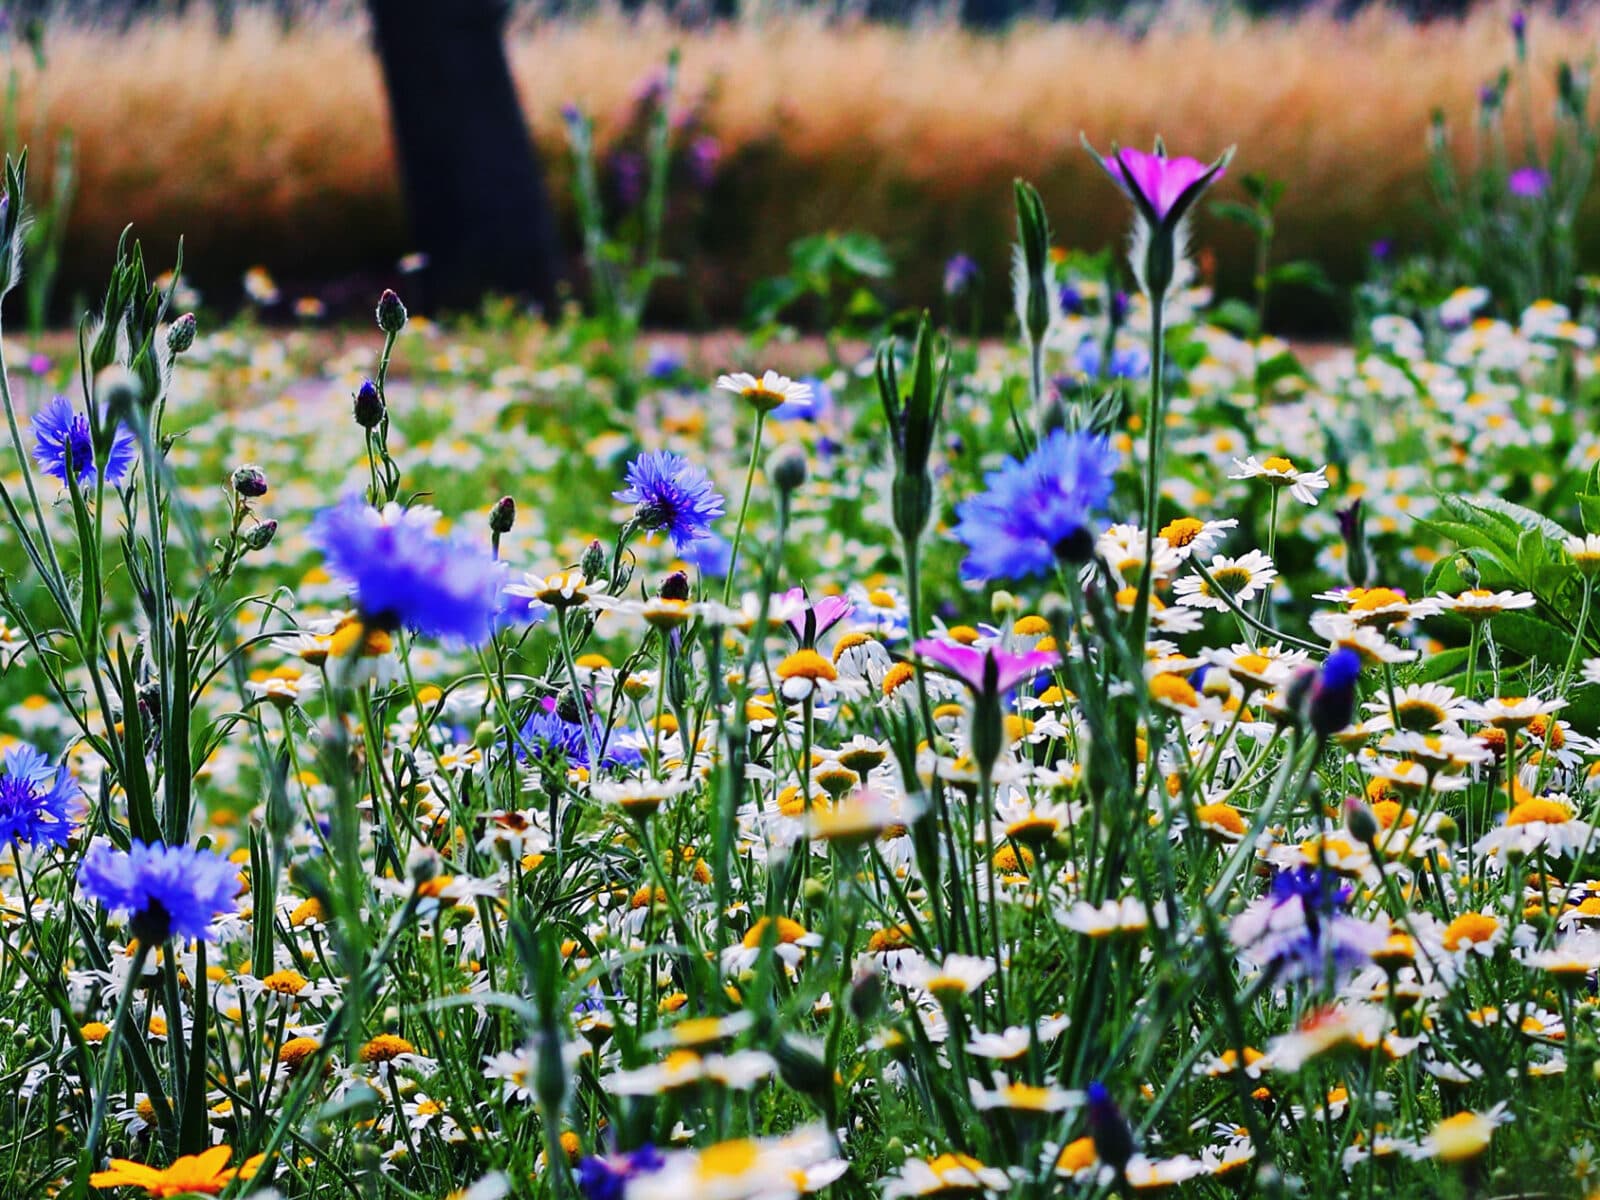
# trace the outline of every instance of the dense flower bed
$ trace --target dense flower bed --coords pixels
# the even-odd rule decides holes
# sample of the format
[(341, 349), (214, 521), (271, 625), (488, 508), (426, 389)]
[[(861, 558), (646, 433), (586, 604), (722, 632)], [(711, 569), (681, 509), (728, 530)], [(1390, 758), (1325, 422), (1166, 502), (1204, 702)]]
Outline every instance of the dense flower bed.
[(1127, 297), (1049, 246), (1036, 196), (1020, 189), (1019, 348), (918, 333), (808, 377), (694, 371), (663, 345), (636, 386), (618, 389), (584, 323), (440, 330), (382, 298), (381, 342), (318, 360), (310, 341), (171, 319), (135, 252), (122, 255), (80, 363), (5, 347), (11, 437), (0, 593), (0, 830), (6, 837), (0, 988), (6, 1194), (467, 1196), (702, 1197), (1191, 1194), (1470, 1196), (1593, 1191), (1599, 898), (1594, 861), (1600, 536), (1594, 321), (1548, 301), (1499, 318), (1484, 290), (1369, 323), (1358, 347), (1303, 364), (1284, 343), (1225, 333), (1184, 270), (1178, 224), (1225, 165), (1119, 152), (1101, 162), (1133, 205), (1140, 294)]

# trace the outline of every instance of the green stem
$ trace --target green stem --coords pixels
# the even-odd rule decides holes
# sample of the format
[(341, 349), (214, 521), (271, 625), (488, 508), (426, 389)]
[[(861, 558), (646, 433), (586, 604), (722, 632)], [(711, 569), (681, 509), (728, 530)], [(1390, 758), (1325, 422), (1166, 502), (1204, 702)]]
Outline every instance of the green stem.
[(766, 412), (757, 412), (754, 437), (730, 553), (730, 558), (724, 587), (723, 604), (729, 603), (735, 578), (749, 503), (761, 448)]

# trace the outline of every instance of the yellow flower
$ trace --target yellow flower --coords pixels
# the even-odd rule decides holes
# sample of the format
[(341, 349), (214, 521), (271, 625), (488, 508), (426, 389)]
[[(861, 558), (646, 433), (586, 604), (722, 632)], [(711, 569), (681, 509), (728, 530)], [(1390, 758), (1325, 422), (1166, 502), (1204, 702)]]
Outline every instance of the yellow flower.
[(199, 1154), (180, 1157), (169, 1167), (161, 1169), (122, 1159), (112, 1159), (110, 1169), (90, 1175), (90, 1184), (97, 1189), (127, 1186), (141, 1188), (147, 1196), (167, 1198), (193, 1194), (218, 1195), (238, 1173), (226, 1166), (234, 1151), (228, 1145), (218, 1145)]

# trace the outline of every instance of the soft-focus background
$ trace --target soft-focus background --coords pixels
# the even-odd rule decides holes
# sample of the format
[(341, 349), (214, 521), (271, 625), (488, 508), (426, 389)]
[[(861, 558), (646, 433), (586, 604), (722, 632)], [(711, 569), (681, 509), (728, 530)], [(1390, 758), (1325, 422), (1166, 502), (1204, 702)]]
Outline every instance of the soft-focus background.
[[(1351, 14), (1320, 10), (1262, 16), (1212, 7), (1170, 6), (1054, 21), (1030, 11), (987, 29), (983, 12), (923, 11), (872, 21), (867, 13), (756, 6), (733, 20), (587, 8), (560, 16), (517, 5), (504, 36), (520, 102), (537, 144), (567, 259), (562, 274), (582, 288), (562, 106), (574, 104), (593, 116), (604, 203), (619, 211), (639, 202), (645, 151), (640, 114), (674, 47), (682, 54), (672, 118), (684, 164), (669, 186), (664, 251), (681, 269), (654, 290), (650, 319), (693, 327), (737, 319), (751, 284), (784, 268), (787, 246), (802, 234), (859, 229), (879, 236), (894, 263), (893, 303), (932, 303), (948, 257), (965, 252), (980, 265), (991, 324), (1004, 311), (1014, 176), (1039, 185), (1062, 245), (1095, 249), (1120, 237), (1124, 204), (1080, 147), (1080, 132), (1095, 142), (1146, 144), (1159, 131), (1176, 150), (1205, 157), (1240, 146), (1226, 192), (1250, 171), (1287, 183), (1277, 222), (1276, 254), (1314, 259), (1342, 284), (1363, 277), (1374, 242), (1425, 251), (1433, 218), (1425, 150), (1430, 116), (1444, 112), (1463, 156), (1470, 150), (1480, 86), (1509, 63), (1508, 10), (1486, 5), (1458, 18), (1371, 8)], [(215, 305), (237, 301), (245, 269), (264, 265), (288, 295), (319, 298), (334, 310), (394, 279), (400, 259), (420, 247), (408, 221), (380, 66), (365, 5), (34, 4), (12, 7), (7, 36), (6, 140), (32, 146), (35, 181), (48, 181), (66, 138), (76, 163), (50, 311), (60, 314), (103, 274), (121, 230), (130, 223), (161, 262), (182, 234), (190, 278)], [(1252, 243), (1243, 230), (1207, 216), (1201, 222), (1202, 261), (1226, 293), (1249, 287)], [(1583, 56), (1600, 20), (1589, 12), (1540, 20), (1529, 48), (1536, 88), (1556, 56)], [(1343, 328), (1338, 304), (1311, 290), (1284, 290), (1274, 320), (1288, 330)], [(1549, 95), (1517, 96), (1544, 133)]]

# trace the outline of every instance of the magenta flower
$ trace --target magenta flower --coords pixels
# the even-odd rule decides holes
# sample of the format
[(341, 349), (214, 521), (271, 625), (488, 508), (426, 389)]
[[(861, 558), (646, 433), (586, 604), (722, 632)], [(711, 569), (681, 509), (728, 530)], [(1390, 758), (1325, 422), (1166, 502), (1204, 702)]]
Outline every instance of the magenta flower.
[(1164, 221), (1188, 189), (1211, 174), (1213, 178), (1220, 178), (1226, 168), (1217, 168), (1213, 175), (1211, 167), (1195, 159), (1187, 157), (1170, 158), (1126, 147), (1116, 150), (1114, 157), (1115, 168), (1107, 162), (1107, 169), (1137, 203), (1142, 199), (1154, 212), (1158, 219)]
[(1052, 651), (1033, 651), (1017, 655), (991, 646), (983, 650), (933, 639), (919, 639), (913, 647), (917, 655), (943, 668), (966, 683), (976, 693), (993, 696), (1003, 694), (1029, 678), (1060, 663), (1060, 655)]
[(1233, 153), (1231, 148), (1210, 165), (1188, 157), (1169, 158), (1161, 141), (1157, 140), (1154, 154), (1127, 147), (1114, 147), (1112, 156), (1101, 156), (1084, 137), (1084, 146), (1117, 185), (1134, 203), (1151, 227), (1173, 229), (1209, 186), (1224, 175)]
[(1537, 198), (1545, 192), (1549, 182), (1549, 175), (1540, 168), (1528, 166), (1512, 172), (1507, 179), (1507, 189), (1512, 196), (1524, 199)]
[(788, 619), (788, 625), (804, 646), (813, 646), (816, 640), (851, 612), (854, 606), (850, 598), (840, 595), (824, 596), (813, 604), (801, 586), (787, 590), (778, 600), (779, 611), (794, 613)]

